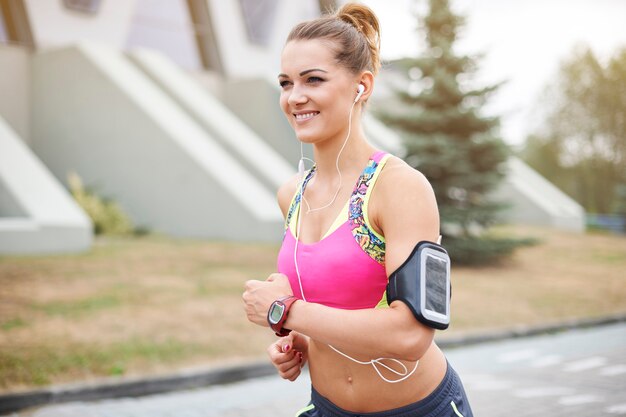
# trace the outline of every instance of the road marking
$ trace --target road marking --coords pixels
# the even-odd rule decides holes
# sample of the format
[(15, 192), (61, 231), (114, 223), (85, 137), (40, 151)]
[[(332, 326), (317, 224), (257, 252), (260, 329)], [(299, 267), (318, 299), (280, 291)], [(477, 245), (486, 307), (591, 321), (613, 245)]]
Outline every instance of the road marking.
[(594, 356), (596, 357), (592, 357), (570, 363), (562, 369), (566, 372), (579, 372), (599, 367), (605, 365), (608, 359), (604, 357)]
[(619, 404), (615, 405), (605, 408), (605, 412), (611, 414), (621, 414), (626, 413), (626, 403), (622, 404)]
[(496, 359), (499, 363), (509, 363), (521, 361), (531, 359), (537, 356), (538, 352), (534, 349), (526, 349), (522, 350), (509, 352), (499, 355)]
[(586, 394), (578, 395), (563, 397), (558, 400), (559, 404), (567, 406), (572, 406), (592, 403), (597, 402), (601, 402), (605, 399), (596, 395)]
[(572, 390), (571, 388), (561, 387), (547, 386), (542, 387), (538, 387), (522, 389), (514, 391), (514, 395), (519, 398), (536, 398), (556, 396), (562, 396), (566, 395), (571, 394)]
[(560, 364), (563, 360), (560, 355), (548, 355), (546, 356), (538, 357), (531, 362), (530, 366), (534, 368), (541, 368), (554, 365)]
[(626, 373), (626, 364), (620, 364), (616, 365), (612, 365), (607, 367), (600, 370), (600, 374), (604, 376), (611, 376), (620, 375)]

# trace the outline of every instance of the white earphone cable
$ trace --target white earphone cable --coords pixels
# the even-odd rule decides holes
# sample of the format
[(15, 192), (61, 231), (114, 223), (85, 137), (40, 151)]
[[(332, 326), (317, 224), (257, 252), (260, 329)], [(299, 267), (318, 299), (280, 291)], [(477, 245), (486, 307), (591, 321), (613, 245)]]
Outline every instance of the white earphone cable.
[[(357, 101), (356, 100), (352, 103), (349, 115), (348, 132), (340, 150), (338, 153), (336, 160), (336, 168), (338, 175), (339, 179), (339, 183), (337, 188), (330, 202), (323, 206), (317, 208), (311, 209), (309, 204), (304, 195), (304, 190), (302, 190), (301, 199), (306, 203), (307, 207), (307, 213), (309, 213), (322, 210), (330, 206), (335, 202), (338, 195), (342, 187), (342, 175), (339, 167), (339, 163), (340, 157), (347, 144), (349, 138), (351, 133), (351, 128), (352, 122), (351, 118), (354, 107)], [(302, 152), (302, 142), (301, 145), (301, 162), (304, 158)]]
[[(337, 197), (342, 185), (342, 178), (339, 166), (339, 158), (345, 147), (349, 138), (351, 131), (351, 120), (352, 112), (357, 100), (355, 100), (351, 106), (349, 118), (348, 133), (340, 150), (337, 156), (336, 163), (336, 167), (339, 177), (339, 185), (331, 201), (324, 206), (313, 209), (311, 209), (304, 196), (305, 180), (303, 165), (304, 158), (303, 154), (302, 141), (301, 144), (301, 159), (299, 163), (299, 171), (301, 176), (299, 185), (301, 201), (298, 204), (294, 250), (294, 263), (301, 296), (303, 301), (307, 302), (303, 289), (302, 282), (297, 260), (297, 251), (300, 238), (302, 211), (301, 209), (303, 200), (307, 205), (307, 213), (309, 213), (326, 208), (333, 204)], [(352, 361), (358, 364), (365, 365), (371, 365), (382, 380), (388, 383), (399, 383), (409, 378), (416, 370), (419, 364), (419, 360), (415, 362), (414, 368), (409, 372), (405, 364), (399, 360), (394, 358), (379, 358), (368, 361), (360, 361), (342, 352), (329, 344), (328, 346), (339, 354)], [(380, 366), (401, 377), (396, 380), (390, 380), (384, 376), (378, 366)], [(387, 365), (382, 361), (390, 361), (399, 365), (404, 370), (398, 371)]]
[[(356, 363), (363, 365), (371, 365), (382, 380), (389, 383), (399, 383), (409, 378), (416, 370), (420, 361), (416, 361), (413, 369), (409, 372), (405, 364), (399, 360), (394, 358), (379, 358), (368, 361), (360, 361), (342, 352), (333, 346), (329, 344), (329, 347), (339, 354)], [(300, 236), (301, 226), (301, 209), (302, 200), (300, 201), (298, 209), (296, 225), (296, 232), (294, 248), (294, 263), (301, 296), (303, 301), (307, 302), (303, 289), (301, 277), (297, 260), (297, 250)], [(396, 380), (390, 380), (383, 375), (378, 366), (380, 366), (401, 377)], [(386, 360), (398, 364), (402, 367), (403, 371), (398, 371), (382, 362)], [(302, 178), (300, 185), (301, 194), (304, 187), (304, 178)]]

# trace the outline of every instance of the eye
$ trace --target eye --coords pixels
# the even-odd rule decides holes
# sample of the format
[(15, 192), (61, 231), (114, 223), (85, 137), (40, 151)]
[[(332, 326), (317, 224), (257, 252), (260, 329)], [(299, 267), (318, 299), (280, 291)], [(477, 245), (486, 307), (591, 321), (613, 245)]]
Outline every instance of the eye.
[(319, 77), (315, 76), (312, 76), (307, 79), (307, 83), (314, 84), (324, 82), (325, 80)]
[(278, 82), (280, 83), (279, 84), (282, 89), (283, 89), (287, 88), (290, 84), (291, 86), (291, 82), (287, 80), (282, 80)]

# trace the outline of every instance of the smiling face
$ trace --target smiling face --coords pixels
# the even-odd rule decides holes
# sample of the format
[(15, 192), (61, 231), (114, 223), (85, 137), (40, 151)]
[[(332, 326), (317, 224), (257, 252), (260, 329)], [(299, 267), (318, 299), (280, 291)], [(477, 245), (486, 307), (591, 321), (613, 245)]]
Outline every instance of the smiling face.
[(358, 83), (357, 76), (335, 62), (333, 50), (328, 43), (320, 40), (299, 40), (288, 42), (283, 50), (281, 60), (281, 73), (278, 78), (281, 87), (280, 106), (300, 141), (307, 143), (319, 143), (339, 137), (346, 134), (351, 106), (356, 96)]

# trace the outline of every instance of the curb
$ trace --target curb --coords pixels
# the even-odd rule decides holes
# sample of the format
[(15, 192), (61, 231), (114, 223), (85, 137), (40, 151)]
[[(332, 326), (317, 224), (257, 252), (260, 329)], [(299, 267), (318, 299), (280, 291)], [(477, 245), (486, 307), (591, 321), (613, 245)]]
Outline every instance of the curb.
[(11, 394), (0, 395), (0, 414), (12, 412), (31, 407), (55, 404), (74, 401), (90, 401), (126, 397), (136, 397), (164, 393), (173, 391), (225, 384), (274, 374), (274, 367), (269, 363), (253, 363), (201, 371), (183, 372), (165, 376), (157, 377), (116, 380), (91, 384), (59, 385), (43, 389)]
[(436, 340), (437, 344), (442, 348), (455, 348), (484, 343), (526, 337), (555, 333), (569, 330), (578, 329), (614, 324), (626, 321), (626, 312), (614, 315), (606, 316), (595, 318), (573, 319), (544, 325), (532, 326), (524, 326), (514, 327), (506, 330), (472, 334), (456, 337), (446, 337)]
[[(12, 412), (31, 407), (75, 401), (89, 401), (127, 397), (136, 397), (237, 382), (249, 379), (273, 375), (276, 369), (270, 364), (264, 361), (202, 371), (182, 372), (166, 376), (158, 377), (115, 380), (90, 384), (62, 385), (19, 393), (0, 395), (0, 414)], [(571, 320), (535, 327), (518, 327), (508, 330), (438, 339), (437, 344), (444, 349), (455, 348), (484, 343), (560, 332), (573, 329), (580, 329), (618, 323), (626, 321), (626, 313), (616, 315), (590, 319)]]

